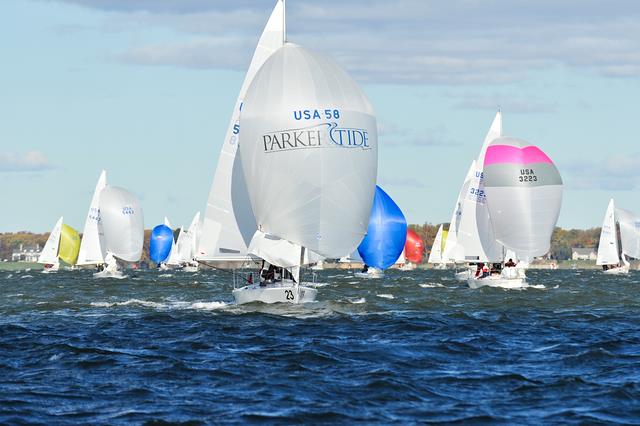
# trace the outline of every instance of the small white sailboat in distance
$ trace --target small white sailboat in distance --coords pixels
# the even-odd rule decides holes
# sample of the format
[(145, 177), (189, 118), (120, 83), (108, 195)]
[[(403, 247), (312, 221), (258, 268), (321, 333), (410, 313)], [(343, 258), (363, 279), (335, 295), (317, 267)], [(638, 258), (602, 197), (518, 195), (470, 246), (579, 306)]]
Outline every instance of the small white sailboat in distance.
[(63, 222), (63, 218), (61, 216), (54, 226), (41, 252), (37, 262), (45, 265), (43, 272), (55, 272), (59, 270), (60, 265), (58, 257), (59, 244)]
[(429, 257), (427, 262), (435, 265), (435, 269), (446, 269), (446, 264), (444, 261), (442, 254), (443, 225), (441, 224), (439, 227), (434, 240)]
[(105, 188), (107, 183), (106, 176), (106, 171), (102, 170), (97, 183), (92, 197), (84, 227), (77, 262), (77, 266), (84, 266), (89, 265), (98, 266), (104, 264), (104, 250), (102, 246), (102, 239), (101, 218), (99, 202), (101, 191)]
[(135, 196), (125, 189), (113, 186), (107, 186), (101, 191), (99, 204), (101, 219), (101, 227), (103, 231), (103, 246), (105, 250), (105, 266), (103, 270), (94, 274), (95, 278), (116, 278), (121, 279), (126, 277), (122, 271), (125, 262), (138, 262), (141, 258), (144, 240), (144, 233), (143, 212), (138, 200)]
[[(620, 209), (616, 209), (613, 198), (609, 203), (603, 220), (597, 254), (596, 264), (603, 267), (603, 272), (606, 274), (616, 275), (629, 273), (630, 265), (626, 257), (631, 252), (637, 256), (640, 256), (639, 250), (635, 249), (638, 234), (633, 213)], [(618, 229), (615, 223), (619, 223), (620, 228), (620, 239), (623, 247), (618, 246)]]

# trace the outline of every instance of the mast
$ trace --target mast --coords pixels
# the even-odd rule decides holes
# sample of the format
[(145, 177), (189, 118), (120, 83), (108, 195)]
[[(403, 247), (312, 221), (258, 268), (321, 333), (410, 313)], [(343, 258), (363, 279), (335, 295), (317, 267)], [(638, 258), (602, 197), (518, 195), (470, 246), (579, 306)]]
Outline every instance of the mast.
[(286, 42), (286, 0), (281, 0), (283, 5), (283, 15), (282, 13), (283, 19), (282, 27), (283, 29), (283, 38), (282, 40), (284, 45)]

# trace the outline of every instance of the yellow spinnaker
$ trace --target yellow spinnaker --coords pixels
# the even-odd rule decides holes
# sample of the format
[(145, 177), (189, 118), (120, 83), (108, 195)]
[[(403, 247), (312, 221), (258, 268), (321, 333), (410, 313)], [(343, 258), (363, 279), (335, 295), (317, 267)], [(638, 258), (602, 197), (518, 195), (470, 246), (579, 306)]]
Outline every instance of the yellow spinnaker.
[(77, 260), (80, 246), (80, 237), (77, 231), (71, 227), (65, 224), (62, 225), (58, 255), (61, 260), (70, 265), (75, 265)]
[(444, 251), (446, 240), (448, 233), (448, 231), (443, 229), (442, 233), (441, 246), (442, 253), (444, 253)]

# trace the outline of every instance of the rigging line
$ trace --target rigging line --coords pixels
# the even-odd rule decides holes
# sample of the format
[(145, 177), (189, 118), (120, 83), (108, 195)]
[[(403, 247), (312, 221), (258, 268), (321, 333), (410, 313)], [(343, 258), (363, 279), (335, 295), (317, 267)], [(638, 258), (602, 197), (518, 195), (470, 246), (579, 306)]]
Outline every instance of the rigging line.
[(236, 277), (236, 276), (241, 278), (245, 281), (250, 284), (252, 283), (248, 278), (235, 272), (235, 270), (230, 271), (226, 269), (220, 268), (218, 268), (204, 261), (198, 260), (197, 261), (197, 262), (206, 266), (214, 270), (231, 275), (231, 276)]

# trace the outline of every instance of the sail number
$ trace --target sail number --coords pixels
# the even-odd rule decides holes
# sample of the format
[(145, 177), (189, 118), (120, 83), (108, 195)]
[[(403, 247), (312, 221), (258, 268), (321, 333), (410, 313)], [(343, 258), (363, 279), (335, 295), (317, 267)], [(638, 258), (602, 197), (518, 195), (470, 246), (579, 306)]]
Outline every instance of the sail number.
[(327, 119), (327, 120), (340, 118), (340, 111), (337, 109), (326, 109), (322, 110), (314, 109), (307, 109), (301, 110), (293, 111), (293, 115), (295, 120), (306, 120)]
[(470, 188), (470, 191), (471, 195), (474, 195), (478, 197), (484, 197), (486, 196), (485, 191), (480, 189), (474, 188)]
[(534, 172), (533, 169), (527, 169), (520, 169), (520, 176), (518, 176), (519, 183), (520, 182), (536, 182), (538, 181), (537, 177)]
[(285, 290), (285, 296), (286, 300), (294, 300), (294, 295), (292, 290)]
[(129, 206), (124, 206), (122, 209), (122, 214), (125, 215), (132, 215), (135, 213), (133, 208)]

